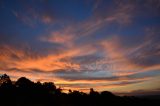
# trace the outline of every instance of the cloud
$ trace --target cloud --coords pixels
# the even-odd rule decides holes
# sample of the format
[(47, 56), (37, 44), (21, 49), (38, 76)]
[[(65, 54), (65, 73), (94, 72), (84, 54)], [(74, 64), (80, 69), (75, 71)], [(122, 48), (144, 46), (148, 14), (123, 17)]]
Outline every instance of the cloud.
[(148, 95), (146, 96), (159, 95), (160, 94), (160, 90), (158, 87), (157, 89), (143, 90), (145, 89), (135, 90), (134, 90), (130, 92), (124, 92), (118, 93), (118, 92), (115, 94), (121, 95), (134, 96), (144, 96)]
[[(117, 8), (109, 7), (107, 6), (108, 8), (101, 8), (104, 10), (102, 10), (99, 8), (94, 9), (92, 16), (78, 23), (74, 22), (70, 22), (70, 24), (65, 26), (65, 27), (60, 28), (60, 30), (56, 31), (49, 31), (49, 33), (45, 34), (40, 39), (43, 41), (47, 42), (47, 41), (51, 43), (63, 43), (64, 45), (70, 43), (70, 44), (76, 41), (87, 38), (87, 36), (93, 36), (95, 32), (103, 28), (107, 28), (108, 27), (114, 23), (121, 25), (124, 25), (132, 22), (134, 14), (133, 13), (134, 9), (134, 5), (130, 4), (131, 3), (124, 4), (120, 3), (122, 4), (117, 4)], [(105, 3), (106, 4), (105, 7), (106, 7), (107, 4)], [(113, 4), (115, 4), (114, 1)]]
[[(117, 84), (111, 84), (105, 85), (101, 84), (99, 85), (95, 85), (96, 87), (100, 86), (100, 88), (105, 87), (128, 86), (126, 85), (130, 84), (134, 84), (142, 82), (137, 80), (141, 80), (146, 81), (148, 80), (143, 80), (143, 76), (139, 77), (134, 77), (134, 75), (139, 73), (147, 70), (150, 71), (155, 69), (156, 68), (150, 67), (150, 69), (143, 69), (143, 66), (135, 64), (128, 56), (132, 54), (129, 54), (141, 49), (143, 51), (144, 46), (138, 45), (137, 49), (134, 47), (129, 50), (129, 51), (124, 49), (127, 49), (120, 43), (122, 42), (120, 38), (116, 36), (114, 37), (109, 38), (111, 39), (103, 40), (104, 41), (97, 44), (103, 48), (102, 50), (104, 51), (101, 51), (104, 56), (100, 57), (96, 57), (96, 54), (94, 56), (94, 53), (98, 53), (99, 52), (91, 52), (91, 54), (87, 55), (86, 54), (88, 52), (85, 52), (90, 46), (84, 45), (86, 46), (79, 47), (80, 51), (81, 52), (77, 52), (74, 56), (61, 58), (60, 61), (65, 62), (69, 62), (79, 64), (79, 68), (78, 69), (68, 68), (63, 69), (63, 71), (57, 70), (53, 72), (54, 75), (62, 80), (75, 81), (90, 81), (88, 82), (94, 81), (92, 82), (98, 81), (98, 83), (102, 82), (103, 81), (108, 81), (117, 82)], [(72, 48), (71, 50), (75, 50), (73, 48), (77, 48), (77, 45), (74, 45)], [(90, 49), (98, 50), (97, 49), (91, 46), (92, 47)], [(123, 80), (127, 80), (130, 81), (131, 79), (131, 82), (126, 82)], [(81, 86), (82, 88), (86, 85), (79, 85), (79, 87)], [(146, 41), (141, 45), (145, 45), (147, 41), (143, 40)], [(151, 78), (155, 76), (155, 75), (151, 76), (148, 77)], [(76, 87), (71, 87), (73, 88), (77, 88), (78, 86)], [(156, 69), (159, 69), (158, 66)], [(87, 49), (83, 48), (87, 47)], [(134, 57), (134, 53), (132, 56)], [(89, 86), (92, 87), (94, 86)]]
[[(136, 73), (128, 75), (115, 75), (110, 73), (106, 71), (94, 70), (80, 70), (78, 71), (70, 69), (71, 70), (59, 70), (53, 71), (53, 75), (54, 73), (55, 77), (57, 77), (64, 80), (69, 81), (87, 81), (91, 82), (92, 81), (97, 81), (97, 83), (98, 83), (105, 81), (109, 82), (109, 81), (113, 82), (120, 81), (127, 81), (142, 80), (146, 78), (152, 78), (159, 75), (160, 73), (158, 75), (158, 71), (154, 71), (146, 72)], [(148, 73), (153, 73), (151, 74)]]
[[(101, 20), (107, 23), (117, 23), (123, 25), (131, 23), (133, 21), (133, 17), (135, 16), (134, 12), (135, 13), (136, 6), (135, 3), (128, 2), (118, 1), (114, 1), (110, 3), (107, 2), (102, 0), (102, 1), (97, 2), (96, 5), (98, 2), (98, 6), (97, 4), (96, 8), (94, 8), (94, 13), (95, 17), (97, 20)], [(105, 5), (108, 4), (108, 6)]]
[(53, 17), (52, 17), (48, 15), (43, 15), (42, 18), (42, 22), (46, 23), (46, 24), (54, 22), (53, 21)]
[(63, 45), (68, 46), (72, 46), (75, 39), (74, 32), (73, 34), (72, 30), (73, 29), (67, 28), (63, 30), (50, 32), (49, 35), (43, 36), (39, 39), (46, 42), (47, 42), (59, 44), (65, 46)]
[[(19, 1), (19, 3), (17, 3), (17, 8), (14, 8), (10, 11), (12, 11), (13, 15), (16, 15), (14, 16), (25, 24), (31, 27), (36, 27), (39, 23), (46, 24), (53, 24), (53, 21), (54, 23), (57, 19), (54, 14), (56, 13), (54, 12), (52, 7), (49, 2), (44, 1), (34, 2), (36, 1)], [(41, 8), (37, 8), (38, 4), (39, 5), (43, 6)], [(34, 4), (36, 3), (36, 7)], [(16, 9), (19, 8), (21, 9)]]
[[(50, 71), (58, 69), (64, 69), (69, 67), (75, 69), (73, 68), (78, 68), (79, 66), (78, 64), (63, 62), (59, 60), (66, 57), (68, 57), (73, 56), (79, 54), (80, 50), (77, 50), (79, 49), (73, 51), (67, 50), (61, 51), (61, 53), (54, 54), (42, 55), (39, 53), (33, 52), (35, 51), (30, 51), (30, 49), (24, 48), (18, 49), (14, 47), (8, 45), (4, 46), (4, 44), (1, 48), (0, 55), (1, 63), (6, 65), (9, 68), (25, 69), (37, 69), (45, 71)], [(1, 67), (2, 68), (4, 68), (3, 64)]]
[[(116, 52), (120, 51), (119, 47), (114, 47), (119, 45), (120, 44), (116, 41), (113, 41), (116, 39), (114, 39), (109, 42), (115, 42), (115, 44), (113, 43), (114, 44), (109, 43), (105, 44), (104, 43), (110, 41), (108, 40), (102, 40), (103, 44), (101, 43), (96, 43), (99, 41), (94, 42), (90, 41), (91, 42), (83, 42), (83, 43), (80, 41), (84, 41), (84, 39), (91, 39), (90, 36), (99, 29), (103, 27), (109, 26), (111, 23), (115, 22), (119, 24), (126, 23), (121, 21), (123, 20), (120, 17), (125, 17), (128, 19), (124, 19), (124, 21), (129, 21), (130, 19), (131, 21), (130, 16), (132, 17), (131, 12), (133, 7), (131, 4), (127, 5), (123, 5), (121, 4), (119, 8), (113, 9), (113, 14), (107, 14), (106, 12), (104, 17), (98, 17), (95, 15), (79, 24), (71, 24), (71, 25), (61, 29), (57, 31), (51, 31), (40, 38), (41, 41), (56, 44), (54, 43), (62, 45), (66, 50), (79, 50), (79, 55), (78, 53), (73, 56), (65, 58), (63, 59), (74, 63), (77, 62), (82, 69), (83, 70), (87, 68), (87, 69), (94, 70), (98, 68), (100, 70), (111, 70), (111, 73), (114, 70), (127, 70), (133, 68), (134, 67), (135, 68), (134, 64), (131, 64), (128, 59), (124, 56), (125, 54), (119, 53)], [(90, 57), (85, 54), (93, 55), (97, 53), (103, 56), (99, 56), (101, 59), (97, 61), (97, 60), (94, 59), (94, 55)], [(86, 56), (85, 62), (84, 61), (79, 63), (82, 59), (83, 58), (85, 58)], [(99, 10), (94, 10), (95, 14), (98, 13)], [(113, 65), (111, 62), (112, 59), (114, 59), (114, 66)], [(88, 62), (90, 61), (88, 60), (93, 61), (93, 64)], [(96, 67), (92, 68), (96, 63)], [(94, 47), (92, 46), (98, 46), (98, 48)], [(128, 68), (129, 69), (127, 69), (126, 65), (127, 63)], [(97, 52), (100, 50), (102, 53)], [(102, 16), (103, 13), (98, 16)], [(116, 68), (112, 69), (112, 66)], [(89, 64), (86, 65), (87, 61)], [(108, 57), (103, 55), (108, 55)], [(119, 58), (120, 59), (115, 59), (115, 58)], [(106, 68), (106, 67), (110, 67), (111, 68)], [(116, 60), (117, 62), (116, 64), (115, 62)], [(80, 43), (78, 44), (79, 41)], [(118, 63), (123, 63), (121, 64)], [(87, 49), (87, 53), (86, 51)]]
[(152, 28), (154, 29), (150, 28), (152, 29), (149, 28), (149, 31), (147, 28), (146, 34), (145, 32), (146, 36), (144, 36), (143, 42), (129, 49), (128, 54), (126, 57), (133, 63), (137, 65), (137, 67), (142, 67), (142, 69), (138, 71), (146, 71), (159, 69), (159, 65), (160, 61), (156, 59), (160, 57), (159, 52), (159, 34), (160, 32), (156, 29), (158, 28)]
[[(136, 84), (140, 81), (137, 80), (142, 80), (146, 77), (152, 78), (156, 75), (150, 76), (143, 76), (143, 73), (140, 77), (136, 77), (139, 73), (147, 71), (158, 70), (159, 68), (158, 63), (154, 64), (147, 64), (145, 69), (144, 64), (136, 64), (135, 62), (140, 61), (136, 58), (133, 58), (136, 53), (141, 52), (143, 53), (145, 49), (150, 44), (158, 43), (154, 41), (156, 40), (146, 39), (145, 38), (144, 43), (136, 46), (130, 47), (130, 49), (126, 49), (118, 35), (105, 39), (101, 40), (101, 42), (97, 42), (96, 46), (89, 42), (82, 46), (77, 45), (69, 46), (65, 49), (58, 52), (42, 55), (38, 51), (38, 54), (31, 49), (21, 48), (17, 48), (13, 46), (6, 45), (1, 46), (1, 52), (0, 56), (1, 62), (1, 70), (5, 70), (13, 76), (17, 73), (17, 76), (20, 76), (22, 74), (36, 80), (53, 80), (57, 83), (61, 83), (61, 84), (65, 83), (69, 81), (87, 81), (92, 82), (98, 81), (98, 83), (105, 81), (118, 82), (122, 82), (119, 84), (112, 84), (114, 85), (109, 84), (106, 86), (114, 86), (127, 85), (124, 81), (129, 80), (127, 81), (134, 80)], [(43, 75), (43, 77), (36, 78), (36, 74)], [(57, 42), (64, 45), (64, 42)], [(156, 52), (154, 52), (149, 51), (151, 54)], [(97, 49), (98, 45), (101, 49)], [(151, 50), (154, 50), (153, 45)], [(2, 74), (6, 71), (1, 71)], [(148, 33), (148, 34), (153, 36), (152, 34)], [(150, 58), (148, 55), (146, 58)], [(44, 78), (46, 75), (47, 79)], [(101, 53), (98, 52), (101, 50)], [(131, 84), (131, 82), (128, 83)]]
[(114, 82), (113, 80), (111, 83), (110, 83), (106, 81), (107, 82), (99, 81), (95, 81), (97, 80), (91, 81), (90, 80), (83, 82), (67, 83), (62, 84), (61, 82), (61, 84), (57, 84), (57, 86), (63, 87), (61, 88), (65, 90), (65, 91), (70, 89), (75, 90), (79, 90), (85, 92), (89, 92), (89, 88), (94, 88), (98, 91), (101, 91), (101, 89), (107, 89), (112, 88), (112, 89), (114, 88), (128, 86), (134, 84), (141, 83), (146, 81), (150, 79), (146, 78), (144, 79), (130, 80), (126, 81), (128, 80), (124, 81), (118, 80)]

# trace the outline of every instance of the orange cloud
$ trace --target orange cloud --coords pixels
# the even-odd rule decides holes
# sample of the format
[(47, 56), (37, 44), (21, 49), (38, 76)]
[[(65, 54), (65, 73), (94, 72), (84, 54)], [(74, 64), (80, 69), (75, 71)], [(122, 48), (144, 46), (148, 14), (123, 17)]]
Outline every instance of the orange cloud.
[(119, 76), (120, 75), (127, 75), (132, 74), (141, 67), (139, 67), (127, 58), (127, 54), (125, 48), (124, 49), (120, 42), (120, 39), (116, 36), (107, 40), (105, 40), (102, 42), (101, 43), (103, 47), (104, 45), (104, 49), (106, 57), (106, 63), (112, 66), (107, 68), (109, 69), (107, 70), (110, 70), (115, 74)]
[(41, 19), (43, 23), (48, 24), (52, 23), (54, 21), (53, 17), (52, 17), (49, 15), (42, 15), (42, 18)]
[(61, 44), (67, 46), (72, 46), (74, 42), (74, 41), (76, 38), (75, 34), (72, 32), (74, 30), (69, 27), (63, 30), (52, 32), (51, 32), (47, 35), (41, 37), (40, 40), (43, 41), (53, 43)]

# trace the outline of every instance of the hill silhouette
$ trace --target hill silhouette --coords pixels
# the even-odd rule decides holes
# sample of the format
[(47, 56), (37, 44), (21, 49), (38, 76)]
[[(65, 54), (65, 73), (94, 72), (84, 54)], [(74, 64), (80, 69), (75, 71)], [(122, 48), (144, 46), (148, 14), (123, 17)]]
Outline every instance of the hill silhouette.
[(104, 91), (100, 93), (91, 88), (89, 94), (83, 93), (85, 92), (75, 91), (69, 90), (69, 93), (63, 93), (61, 88), (56, 88), (55, 84), (52, 82), (46, 82), (42, 83), (40, 82), (36, 82), (36, 83), (24, 77), (19, 78), (16, 82), (13, 83), (8, 75), (5, 74), (0, 77), (0, 106), (106, 106), (119, 105), (126, 106), (145, 105), (156, 105), (160, 104), (159, 99), (148, 99), (140, 98), (129, 96), (122, 96), (124, 97), (114, 95), (114, 94), (108, 91)]

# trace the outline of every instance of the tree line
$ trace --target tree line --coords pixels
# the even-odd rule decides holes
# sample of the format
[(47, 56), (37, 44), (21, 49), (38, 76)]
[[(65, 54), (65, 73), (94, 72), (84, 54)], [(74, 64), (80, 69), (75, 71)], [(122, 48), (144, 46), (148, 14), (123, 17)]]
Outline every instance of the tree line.
[(4, 74), (0, 76), (0, 106), (101, 106), (120, 105), (126, 106), (145, 105), (149, 105), (160, 104), (159, 101), (160, 100), (144, 99), (131, 96), (123, 96), (123, 97), (115, 95), (111, 92), (107, 91), (98, 92), (91, 88), (89, 93), (88, 94), (83, 92), (69, 90), (68, 94), (63, 92), (61, 88), (57, 88), (53, 82), (43, 82), (45, 83), (38, 82), (34, 82), (24, 77), (19, 78), (16, 82), (11, 81), (10, 77), (8, 75)]

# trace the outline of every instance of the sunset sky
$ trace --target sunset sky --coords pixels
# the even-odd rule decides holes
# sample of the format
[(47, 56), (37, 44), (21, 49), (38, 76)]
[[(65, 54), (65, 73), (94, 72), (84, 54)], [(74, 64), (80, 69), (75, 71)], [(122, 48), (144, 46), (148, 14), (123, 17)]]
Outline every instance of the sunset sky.
[(8, 74), (12, 80), (16, 80), (20, 77), (24, 76), (34, 81), (40, 81), (42, 82), (49, 81), (53, 82), (64, 89), (72, 89), (87, 92), (89, 88), (93, 88), (98, 91), (106, 90), (119, 93), (151, 93), (151, 94), (159, 92), (160, 95), (160, 0), (0, 0), (0, 74)]

